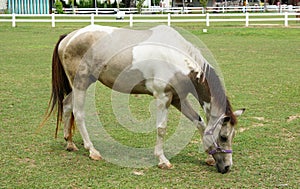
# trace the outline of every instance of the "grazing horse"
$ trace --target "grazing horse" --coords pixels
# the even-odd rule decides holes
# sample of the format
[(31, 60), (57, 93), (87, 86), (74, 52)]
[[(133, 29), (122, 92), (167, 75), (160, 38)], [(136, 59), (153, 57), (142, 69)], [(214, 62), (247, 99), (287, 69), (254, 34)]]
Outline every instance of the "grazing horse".
[[(67, 150), (73, 151), (78, 149), (72, 141), (72, 133), (75, 122), (83, 139), (84, 146), (89, 152), (90, 158), (96, 160), (102, 159), (99, 151), (95, 149), (86, 129), (84, 107), (86, 92), (89, 86), (98, 80), (109, 88), (120, 92), (132, 94), (145, 94), (152, 95), (156, 99), (157, 113), (156, 123), (157, 133), (157, 140), (154, 151), (159, 160), (158, 167), (163, 168), (172, 168), (171, 164), (164, 154), (163, 147), (163, 139), (166, 132), (168, 107), (172, 105), (193, 122), (200, 132), (205, 149), (216, 165), (218, 171), (222, 173), (228, 172), (232, 164), (232, 154), (231, 145), (234, 134), (234, 126), (237, 122), (236, 117), (242, 114), (243, 110), (233, 111), (221, 81), (214, 68), (208, 63), (199, 50), (186, 40), (175, 30), (166, 26), (157, 26), (148, 30), (133, 30), (102, 26), (91, 25), (60, 37), (54, 50), (52, 64), (52, 92), (45, 120), (47, 120), (57, 106), (57, 118), (56, 137), (59, 124), (64, 120), (64, 137), (67, 142)], [(192, 107), (187, 98), (188, 94), (192, 94), (198, 101), (205, 113), (206, 119), (202, 118)]]

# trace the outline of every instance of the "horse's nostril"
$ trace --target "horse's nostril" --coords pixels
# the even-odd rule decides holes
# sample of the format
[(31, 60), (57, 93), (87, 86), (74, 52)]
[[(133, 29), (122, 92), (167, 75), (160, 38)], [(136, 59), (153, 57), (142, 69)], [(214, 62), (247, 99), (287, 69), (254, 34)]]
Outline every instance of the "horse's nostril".
[(226, 166), (223, 167), (222, 165), (218, 164), (216, 164), (217, 171), (220, 173), (224, 174), (228, 172), (229, 172), (231, 166), (230, 165)]
[(224, 171), (224, 173), (226, 173), (230, 170), (230, 166), (225, 166)]

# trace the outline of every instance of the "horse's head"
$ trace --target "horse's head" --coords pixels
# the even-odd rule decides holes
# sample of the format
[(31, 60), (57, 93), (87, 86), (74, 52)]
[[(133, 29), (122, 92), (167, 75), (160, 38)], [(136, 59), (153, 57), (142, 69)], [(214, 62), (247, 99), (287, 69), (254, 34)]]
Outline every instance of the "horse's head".
[(234, 127), (237, 123), (237, 117), (243, 113), (245, 109), (239, 110), (233, 112), (231, 105), (226, 95), (226, 93), (222, 78), (216, 69), (217, 65), (214, 66), (214, 67), (207, 63), (205, 59), (199, 55), (199, 62), (202, 62), (201, 71), (191, 71), (189, 75), (193, 83), (195, 96), (198, 100), (206, 115), (207, 127), (201, 118), (198, 127), (203, 139), (203, 145), (205, 150), (208, 154), (212, 155), (215, 161), (218, 172), (223, 173), (227, 173), (230, 169), (232, 165), (232, 143), (235, 133), (235, 129)]
[(237, 123), (236, 117), (237, 117), (243, 113), (245, 109), (241, 109), (243, 110), (238, 110), (234, 112), (230, 112), (230, 114), (224, 114), (217, 118), (211, 119), (209, 121), (208, 126), (204, 134), (204, 142), (206, 146), (206, 152), (211, 155), (212, 155), (216, 163), (216, 167), (219, 173), (227, 173), (230, 169), (232, 165), (232, 142), (235, 135), (235, 129), (234, 127)]

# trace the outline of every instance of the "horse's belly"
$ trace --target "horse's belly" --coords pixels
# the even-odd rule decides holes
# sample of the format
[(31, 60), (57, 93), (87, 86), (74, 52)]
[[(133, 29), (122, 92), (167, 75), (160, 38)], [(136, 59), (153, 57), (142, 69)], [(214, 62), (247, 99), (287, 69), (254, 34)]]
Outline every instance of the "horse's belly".
[(114, 73), (110, 71), (106, 70), (101, 73), (99, 79), (103, 84), (109, 87), (114, 90), (121, 92), (128, 93), (149, 94), (150, 94), (145, 85), (145, 80), (141, 72), (137, 70), (130, 70), (126, 69), (128, 70), (124, 70), (120, 73)]

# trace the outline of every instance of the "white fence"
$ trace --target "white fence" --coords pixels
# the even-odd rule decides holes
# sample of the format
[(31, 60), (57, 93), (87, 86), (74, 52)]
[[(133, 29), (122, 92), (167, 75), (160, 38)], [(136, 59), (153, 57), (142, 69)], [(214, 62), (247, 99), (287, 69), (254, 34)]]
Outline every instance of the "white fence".
[(134, 23), (165, 23), (169, 26), (173, 23), (185, 23), (189, 22), (200, 23), (204, 23), (207, 27), (211, 25), (211, 23), (222, 22), (239, 22), (247, 27), (252, 24), (256, 24), (260, 23), (265, 24), (280, 24), (285, 26), (285, 27), (289, 26), (289, 22), (293, 21), (295, 23), (300, 25), (300, 13), (293, 12), (275, 13), (251, 13), (248, 12), (244, 13), (230, 13), (222, 14), (218, 13), (194, 14), (170, 14), (172, 13), (164, 14), (146, 14), (142, 15), (138, 14), (125, 14), (123, 19), (117, 19), (116, 15), (110, 14), (112, 15), (78, 14), (46, 14), (38, 15), (32, 14), (28, 15), (14, 14), (4, 14), (0, 15), (0, 22), (12, 22), (12, 27), (16, 27), (17, 23), (36, 22), (42, 22), (51, 23), (52, 27), (55, 27), (57, 22), (58, 23), (83, 22), (93, 24), (97, 23), (114, 22), (123, 22), (127, 23), (132, 27)]

